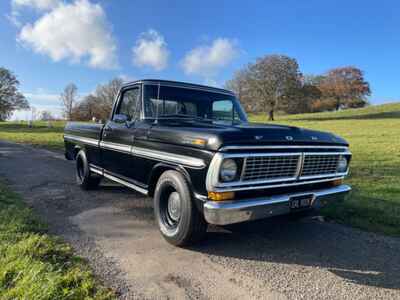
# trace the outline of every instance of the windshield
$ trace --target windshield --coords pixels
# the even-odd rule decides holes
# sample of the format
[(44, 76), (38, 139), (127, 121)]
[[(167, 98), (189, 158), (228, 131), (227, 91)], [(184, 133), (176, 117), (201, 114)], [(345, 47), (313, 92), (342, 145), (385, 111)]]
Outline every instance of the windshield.
[(200, 120), (206, 120), (221, 123), (231, 123), (246, 122), (247, 119), (245, 114), (236, 98), (232, 95), (199, 90), (167, 86), (149, 85), (144, 85), (144, 105), (146, 118), (190, 118)]

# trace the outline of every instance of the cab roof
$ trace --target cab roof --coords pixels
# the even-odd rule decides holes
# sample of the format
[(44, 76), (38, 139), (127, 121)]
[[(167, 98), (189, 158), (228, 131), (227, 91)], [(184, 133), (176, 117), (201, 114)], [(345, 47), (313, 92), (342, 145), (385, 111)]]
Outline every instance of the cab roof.
[(135, 84), (146, 84), (157, 85), (159, 84), (163, 86), (171, 86), (181, 88), (185, 88), (197, 90), (203, 90), (212, 92), (217, 93), (222, 93), (231, 95), (235, 95), (234, 92), (225, 89), (219, 88), (203, 85), (191, 83), (175, 81), (168, 80), (154, 79), (140, 79), (142, 80), (138, 80), (126, 83), (122, 85), (122, 88), (125, 88)]

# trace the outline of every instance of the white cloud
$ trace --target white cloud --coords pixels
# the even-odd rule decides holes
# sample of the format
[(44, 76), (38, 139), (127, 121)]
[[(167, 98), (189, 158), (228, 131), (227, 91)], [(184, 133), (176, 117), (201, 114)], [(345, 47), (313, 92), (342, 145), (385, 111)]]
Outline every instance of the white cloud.
[(205, 45), (197, 47), (188, 52), (185, 56), (182, 62), (182, 66), (186, 74), (191, 74), (200, 75), (205, 77), (209, 77), (215, 75), (222, 68), (230, 64), (232, 60), (236, 58), (239, 52), (236, 45), (235, 41), (225, 38), (217, 38), (209, 45)]
[(12, 0), (11, 3), (11, 14), (6, 16), (15, 26), (19, 27), (22, 25), (19, 19), (20, 19), (20, 10), (25, 7), (32, 8), (39, 12), (44, 11), (46, 11), (54, 8), (60, 4), (62, 0)]
[(47, 105), (51, 105), (54, 103), (60, 102), (60, 94), (44, 93), (24, 93), (25, 98), (26, 97), (30, 104), (34, 105), (37, 104)]
[[(32, 48), (35, 52), (50, 56), (53, 61), (60, 61), (67, 58), (70, 62), (78, 63), (86, 59), (88, 65), (94, 68), (112, 69), (118, 66), (116, 54), (116, 45), (104, 11), (99, 4), (93, 4), (87, 0), (77, 0), (72, 3), (66, 3), (62, 2), (41, 17), (33, 24), (28, 24), (23, 27), (19, 33), (18, 40), (28, 47)], [(17, 0), (20, 1), (28, 1), (26, 0)]]
[(118, 77), (122, 80), (123, 80), (124, 83), (135, 81), (136, 79), (135, 77), (125, 74), (120, 74)]
[(132, 48), (133, 54), (133, 63), (137, 66), (148, 66), (158, 71), (163, 70), (167, 65), (170, 52), (169, 51), (166, 43), (163, 36), (156, 31), (151, 29), (144, 33), (142, 33), (141, 37), (136, 41), (136, 45)]
[(60, 4), (62, 2), (59, 0), (12, 0), (12, 7), (13, 9), (17, 9), (19, 7), (31, 7), (41, 11), (48, 10), (54, 8)]

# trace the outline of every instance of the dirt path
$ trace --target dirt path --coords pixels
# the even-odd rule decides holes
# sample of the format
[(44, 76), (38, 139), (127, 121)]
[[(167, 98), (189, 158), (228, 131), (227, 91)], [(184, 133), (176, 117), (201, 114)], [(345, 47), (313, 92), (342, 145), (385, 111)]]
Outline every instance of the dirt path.
[(320, 222), (308, 219), (296, 222), (281, 218), (234, 226), (230, 231), (217, 227), (210, 228), (207, 241), (190, 249), (173, 248), (161, 238), (154, 223), (151, 200), (122, 187), (105, 182), (98, 191), (83, 192), (74, 184), (74, 164), (64, 160), (62, 156), (46, 151), (0, 141), (0, 177), (5, 178), (50, 225), (51, 231), (62, 236), (71, 243), (79, 254), (88, 258), (96, 273), (109, 285), (117, 289), (123, 299), (141, 298), (158, 299), (170, 298), (187, 299), (392, 299), (400, 299), (400, 239), (378, 236), (334, 224)]

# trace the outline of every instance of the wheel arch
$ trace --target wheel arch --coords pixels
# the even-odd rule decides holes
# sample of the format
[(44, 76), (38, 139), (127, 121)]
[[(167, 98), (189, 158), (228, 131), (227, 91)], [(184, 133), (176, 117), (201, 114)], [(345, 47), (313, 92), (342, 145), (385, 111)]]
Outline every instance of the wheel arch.
[(152, 197), (154, 193), (158, 180), (163, 173), (167, 171), (172, 170), (176, 171), (180, 173), (184, 176), (188, 183), (190, 192), (193, 194), (192, 187), (191, 179), (189, 174), (185, 168), (181, 166), (177, 165), (173, 165), (164, 163), (158, 163), (152, 168), (148, 183), (148, 195)]

